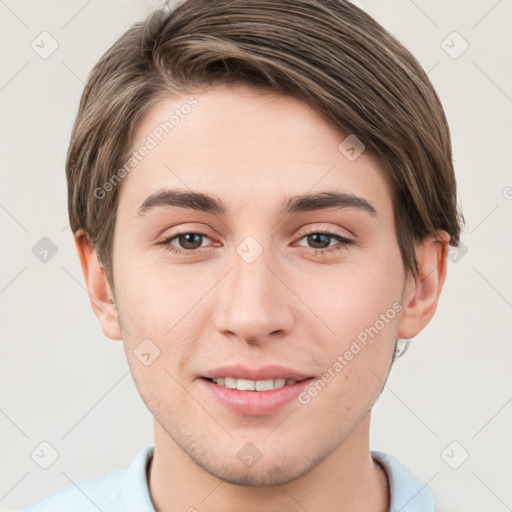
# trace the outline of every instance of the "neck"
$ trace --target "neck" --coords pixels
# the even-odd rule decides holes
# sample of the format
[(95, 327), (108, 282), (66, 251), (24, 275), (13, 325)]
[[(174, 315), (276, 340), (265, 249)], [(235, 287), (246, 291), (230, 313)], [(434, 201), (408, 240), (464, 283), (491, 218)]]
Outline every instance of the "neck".
[(169, 512), (177, 510), (206, 510), (210, 512), (234, 512), (242, 509), (247, 512), (257, 512), (264, 510), (271, 512), (285, 510), (292, 512), (360, 512), (386, 512), (389, 508), (389, 486), (385, 472), (371, 457), (369, 446), (369, 428), (370, 412), (347, 439), (309, 471), (298, 478), (282, 485), (260, 487), (236, 485), (221, 480), (201, 467), (173, 441), (156, 420), (154, 425), (155, 449), (148, 471), (148, 482), (150, 493), (156, 512)]

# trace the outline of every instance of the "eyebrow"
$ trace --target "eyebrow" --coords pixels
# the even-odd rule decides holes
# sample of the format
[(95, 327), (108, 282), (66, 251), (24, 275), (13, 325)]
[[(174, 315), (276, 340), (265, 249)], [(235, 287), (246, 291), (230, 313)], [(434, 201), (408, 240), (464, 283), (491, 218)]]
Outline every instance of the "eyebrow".
[(375, 217), (378, 211), (365, 199), (356, 195), (347, 193), (330, 191), (332, 192), (324, 192), (313, 194), (309, 193), (290, 197), (282, 208), (281, 213), (286, 214), (331, 208), (355, 208), (366, 212)]
[[(368, 213), (373, 216), (377, 215), (376, 209), (364, 198), (348, 193), (328, 191), (330, 192), (310, 193), (289, 197), (281, 209), (281, 214), (287, 214), (332, 208), (354, 208)], [(164, 189), (154, 193), (144, 200), (139, 209), (137, 215), (143, 215), (155, 207), (175, 206), (190, 209), (221, 215), (225, 215), (228, 210), (225, 204), (217, 197), (194, 191)]]

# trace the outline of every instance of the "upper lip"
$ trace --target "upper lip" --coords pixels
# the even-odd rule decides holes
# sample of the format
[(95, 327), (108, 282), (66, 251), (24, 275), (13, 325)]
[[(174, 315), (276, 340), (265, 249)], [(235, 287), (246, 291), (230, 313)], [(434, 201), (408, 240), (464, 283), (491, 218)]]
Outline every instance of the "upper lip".
[(205, 373), (202, 377), (207, 378), (232, 377), (239, 379), (244, 379), (256, 381), (282, 378), (287, 379), (292, 379), (298, 381), (311, 377), (311, 376), (292, 369), (277, 365), (271, 365), (256, 369), (252, 369), (240, 364), (235, 365), (228, 365), (215, 368)]

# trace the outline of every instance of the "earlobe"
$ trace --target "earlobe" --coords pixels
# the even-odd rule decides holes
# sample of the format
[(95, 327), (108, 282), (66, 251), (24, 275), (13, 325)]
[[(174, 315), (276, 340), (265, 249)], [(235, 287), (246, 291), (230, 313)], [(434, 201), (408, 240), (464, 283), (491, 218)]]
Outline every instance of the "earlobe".
[(100, 263), (96, 252), (92, 244), (81, 229), (74, 234), (74, 238), (88, 292), (91, 305), (94, 313), (98, 319), (102, 330), (105, 335), (111, 339), (116, 340), (122, 340), (122, 335), (120, 325), (118, 319), (118, 314), (108, 279), (105, 270)]
[(417, 335), (430, 321), (435, 313), (443, 285), (446, 277), (447, 265), (447, 258), (450, 236), (444, 231), (438, 231), (435, 236), (429, 237), (416, 246), (416, 255), (418, 263), (418, 275), (409, 277), (406, 283), (402, 299), (402, 310), (398, 326), (398, 338), (410, 339)]

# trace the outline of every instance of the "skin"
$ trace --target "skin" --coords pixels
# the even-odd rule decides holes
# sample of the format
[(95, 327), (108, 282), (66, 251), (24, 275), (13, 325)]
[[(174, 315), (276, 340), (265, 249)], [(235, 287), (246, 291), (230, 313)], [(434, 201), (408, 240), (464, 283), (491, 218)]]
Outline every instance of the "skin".
[[(346, 135), (338, 132), (306, 104), (295, 99), (257, 92), (240, 85), (213, 88), (193, 95), (199, 104), (122, 182), (114, 238), (113, 261), (114, 296), (93, 247), (77, 232), (76, 243), (94, 311), (106, 336), (122, 341), (136, 386), (154, 418), (155, 453), (148, 476), (151, 496), (157, 512), (196, 509), (214, 512), (239, 511), (386, 511), (389, 506), (389, 487), (384, 471), (372, 459), (369, 449), (370, 411), (388, 376), (397, 337), (410, 339), (420, 332), (434, 315), (445, 278), (448, 235), (442, 231), (416, 245), (419, 276), (406, 275), (397, 242), (390, 190), (381, 175), (378, 163), (365, 152), (352, 163), (337, 148)], [(294, 400), (275, 413), (259, 417), (239, 415), (208, 397), (198, 378), (204, 371), (228, 363), (241, 363), (251, 367), (281, 364), (320, 378), (361, 332), (395, 304), (401, 303), (403, 309), (306, 406)], [(278, 212), (287, 197), (297, 194), (335, 190), (363, 197), (377, 210), (375, 216), (354, 208), (335, 208), (282, 215)], [(138, 216), (138, 209), (150, 194), (163, 188), (199, 191), (218, 196), (229, 210), (221, 215), (172, 206), (155, 207)], [(186, 98), (161, 101), (136, 126), (134, 148), (139, 143)], [(261, 246), (263, 253), (249, 265), (235, 250), (245, 236), (252, 236)], [(147, 337), (160, 348), (160, 355), (147, 367), (136, 358), (133, 351)], [(175, 239), (167, 245), (196, 254), (192, 256), (171, 254), (160, 242), (180, 230), (207, 235), (201, 239)], [(340, 243), (334, 238), (312, 240), (307, 236), (327, 229), (355, 241), (330, 254), (324, 251)], [(249, 441), (263, 454), (256, 464), (247, 468), (235, 455)]]

